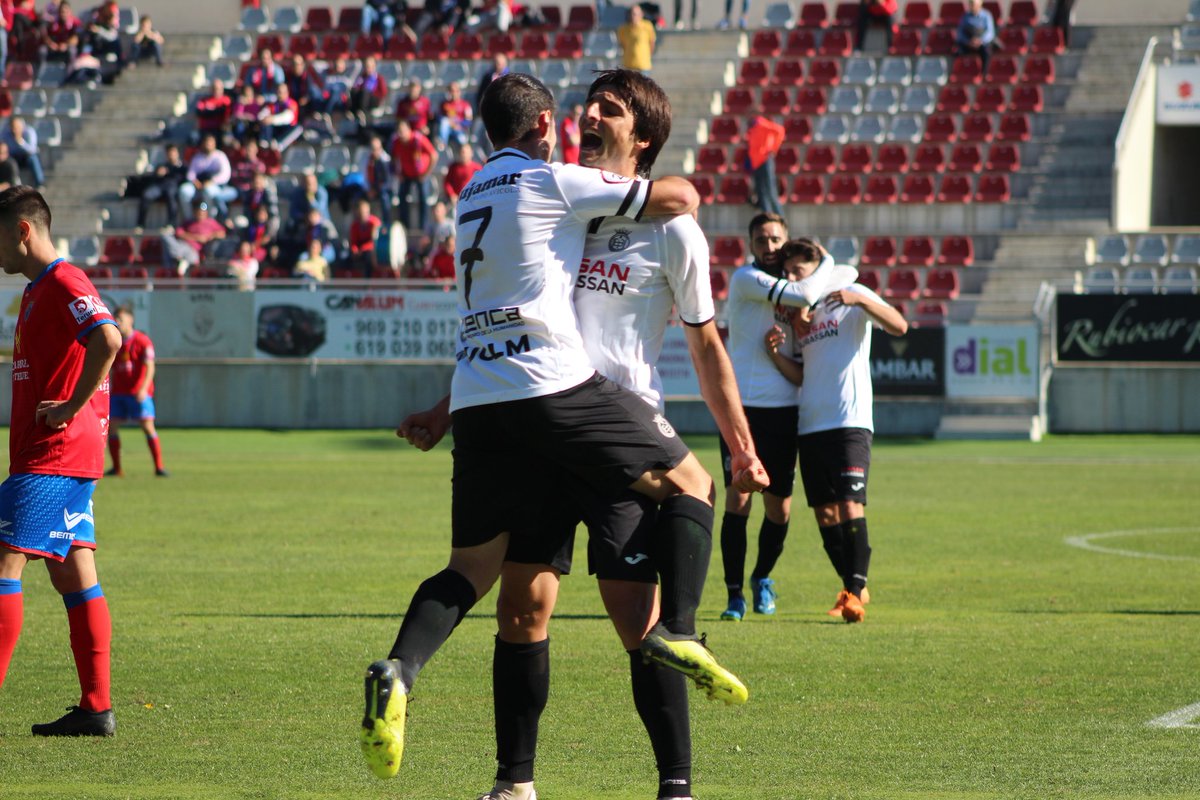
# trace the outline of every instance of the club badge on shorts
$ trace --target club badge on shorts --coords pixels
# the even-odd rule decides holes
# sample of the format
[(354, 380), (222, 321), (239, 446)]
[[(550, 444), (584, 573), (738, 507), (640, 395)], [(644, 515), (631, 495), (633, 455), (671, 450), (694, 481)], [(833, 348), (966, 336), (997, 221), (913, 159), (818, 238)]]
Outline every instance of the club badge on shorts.
[(660, 413), (654, 416), (653, 420), (663, 435), (668, 438), (674, 438), (676, 435), (675, 431), (667, 419)]

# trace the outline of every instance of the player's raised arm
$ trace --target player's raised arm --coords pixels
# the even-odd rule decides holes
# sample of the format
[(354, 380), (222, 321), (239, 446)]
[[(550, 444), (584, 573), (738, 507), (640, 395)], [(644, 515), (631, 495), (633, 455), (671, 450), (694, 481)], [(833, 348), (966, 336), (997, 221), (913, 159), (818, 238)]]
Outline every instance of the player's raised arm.
[(864, 287), (849, 287), (831, 293), (826, 301), (832, 308), (838, 305), (853, 306), (858, 305), (888, 333), (894, 336), (902, 336), (906, 334), (909, 326), (907, 321), (898, 310)]
[(678, 216), (692, 213), (699, 207), (700, 197), (694, 186), (684, 178), (676, 176), (668, 176), (652, 181), (648, 199), (643, 214), (654, 216)]

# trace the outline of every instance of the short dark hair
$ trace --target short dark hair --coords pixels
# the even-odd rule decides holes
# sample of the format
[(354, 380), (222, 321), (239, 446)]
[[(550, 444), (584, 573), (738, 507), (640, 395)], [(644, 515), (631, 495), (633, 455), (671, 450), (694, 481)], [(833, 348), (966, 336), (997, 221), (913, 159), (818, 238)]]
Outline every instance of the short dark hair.
[(763, 212), (754, 216), (749, 223), (748, 234), (752, 239), (756, 229), (770, 223), (776, 223), (781, 225), (786, 233), (788, 229), (787, 221), (782, 215), (771, 212)]
[(499, 147), (522, 140), (536, 128), (538, 117), (545, 111), (555, 112), (554, 97), (542, 82), (525, 73), (510, 72), (492, 81), (484, 92), (480, 106), (486, 132), (493, 145)]
[(132, 307), (128, 305), (122, 305), (117, 307), (113, 313), (114, 318), (123, 315), (127, 315), (130, 319), (134, 319), (135, 317), (134, 311)]
[(640, 176), (647, 177), (670, 134), (672, 113), (670, 101), (666, 94), (654, 80), (635, 70), (619, 68), (599, 72), (588, 90), (588, 99), (602, 91), (611, 91), (630, 109), (634, 119), (634, 135), (637, 140), (649, 142), (649, 146), (638, 154), (637, 171)]
[(49, 207), (41, 193), (32, 187), (23, 185), (18, 185), (0, 192), (0, 224), (12, 225), (22, 219), (48, 234), (51, 226), (51, 213)]
[(820, 263), (822, 259), (822, 252), (814, 239), (806, 237), (801, 237), (787, 241), (781, 249), (780, 254), (781, 263), (799, 258), (802, 263)]

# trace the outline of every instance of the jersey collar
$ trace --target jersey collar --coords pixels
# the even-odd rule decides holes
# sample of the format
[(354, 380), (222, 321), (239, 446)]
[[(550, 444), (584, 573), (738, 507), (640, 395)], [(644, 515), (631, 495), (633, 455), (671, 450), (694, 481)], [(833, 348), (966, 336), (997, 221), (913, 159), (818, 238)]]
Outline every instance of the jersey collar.
[(30, 283), (30, 288), (37, 283), (60, 263), (66, 260), (63, 258), (58, 258), (45, 267), (41, 273)]
[(517, 157), (526, 160), (533, 160), (530, 156), (514, 148), (504, 148), (495, 152), (487, 159), (487, 163), (490, 163), (501, 158), (508, 157)]

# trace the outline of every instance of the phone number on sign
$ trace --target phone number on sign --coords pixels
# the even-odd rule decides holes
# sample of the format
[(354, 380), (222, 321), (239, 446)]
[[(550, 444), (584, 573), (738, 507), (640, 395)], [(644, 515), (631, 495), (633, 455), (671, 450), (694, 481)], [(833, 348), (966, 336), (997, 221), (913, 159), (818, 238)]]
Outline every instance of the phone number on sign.
[(353, 350), (357, 356), (368, 358), (404, 358), (453, 359), (455, 352), (454, 338), (457, 332), (457, 321), (452, 319), (363, 319), (355, 321)]

